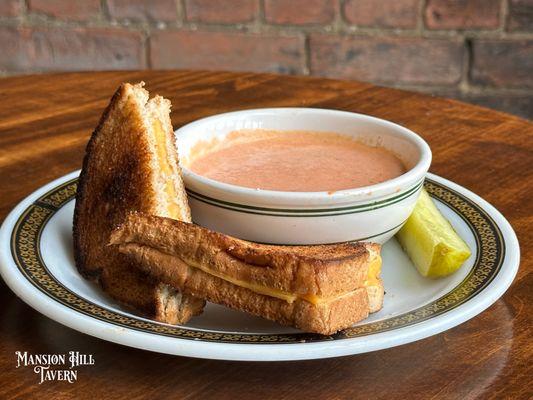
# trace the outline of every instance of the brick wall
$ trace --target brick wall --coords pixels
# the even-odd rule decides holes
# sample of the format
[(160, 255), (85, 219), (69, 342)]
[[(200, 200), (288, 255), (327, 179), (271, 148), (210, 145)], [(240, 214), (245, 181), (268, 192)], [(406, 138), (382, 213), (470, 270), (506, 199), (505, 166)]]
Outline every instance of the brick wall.
[(0, 74), (5, 75), (46, 71), (126, 69), (152, 68), (157, 69), (188, 68), (266, 71), (294, 74), (308, 74), (366, 81), (453, 97), (533, 118), (533, 0), (151, 0), (0, 0)]

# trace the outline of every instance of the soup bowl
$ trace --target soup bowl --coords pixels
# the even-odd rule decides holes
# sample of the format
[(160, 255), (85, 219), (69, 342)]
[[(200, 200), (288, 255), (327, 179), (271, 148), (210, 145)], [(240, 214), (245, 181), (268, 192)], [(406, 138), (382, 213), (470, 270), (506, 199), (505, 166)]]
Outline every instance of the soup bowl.
[[(262, 243), (296, 245), (324, 244), (351, 241), (367, 241), (383, 243), (394, 235), (404, 223), (413, 210), (431, 162), (431, 150), (425, 141), (411, 130), (391, 122), (366, 115), (334, 110), (306, 108), (267, 108), (231, 112), (204, 118), (188, 124), (176, 130), (177, 143), (184, 180), (189, 199), (193, 221), (202, 226), (243, 239)], [(295, 192), (263, 190), (233, 185), (213, 180), (197, 174), (188, 168), (203, 143), (222, 141), (232, 132), (243, 129), (263, 129), (281, 131), (309, 131), (347, 135), (367, 145), (383, 147), (397, 156), (405, 166), (406, 172), (397, 177), (374, 185), (330, 192)]]

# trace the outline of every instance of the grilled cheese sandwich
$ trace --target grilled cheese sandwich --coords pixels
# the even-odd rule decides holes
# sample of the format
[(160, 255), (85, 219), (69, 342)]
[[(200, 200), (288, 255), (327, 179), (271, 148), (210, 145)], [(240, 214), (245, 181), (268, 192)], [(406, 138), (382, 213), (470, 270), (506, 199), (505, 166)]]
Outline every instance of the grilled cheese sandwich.
[(110, 238), (110, 245), (118, 245), (119, 251), (131, 257), (141, 269), (153, 277), (185, 292), (208, 300), (312, 332), (329, 334), (352, 324), (381, 308), (383, 297), (383, 288), (380, 277), (381, 261), (379, 245), (364, 243), (348, 243), (333, 245), (305, 246), (274, 246), (252, 243), (234, 238), (191, 224), (139, 213), (128, 215), (123, 224), (114, 231)]
[(106, 293), (118, 301), (158, 320), (169, 323), (183, 323), (203, 309), (204, 301), (182, 293), (158, 281), (154, 281), (132, 265), (133, 261), (106, 245), (111, 231), (130, 211), (140, 211), (187, 221), (191, 220), (186, 195), (181, 178), (170, 117), (170, 102), (157, 95), (151, 99), (141, 83), (136, 85), (123, 84), (113, 96), (88, 144), (78, 185), (73, 228), (74, 250), (76, 266), (83, 275), (100, 283)]

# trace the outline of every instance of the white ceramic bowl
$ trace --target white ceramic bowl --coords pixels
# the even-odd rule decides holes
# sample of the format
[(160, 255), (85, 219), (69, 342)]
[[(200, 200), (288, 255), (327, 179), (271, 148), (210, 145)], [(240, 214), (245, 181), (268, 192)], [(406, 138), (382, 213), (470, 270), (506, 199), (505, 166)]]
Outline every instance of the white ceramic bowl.
[[(361, 114), (333, 110), (304, 108), (271, 108), (239, 111), (216, 115), (187, 124), (176, 131), (184, 179), (194, 222), (202, 226), (240, 238), (263, 243), (284, 244), (315, 244), (362, 240), (383, 243), (395, 234), (412, 212), (431, 162), (431, 151), (426, 142), (412, 131), (391, 122)], [(200, 141), (209, 141), (215, 138), (222, 139), (231, 132), (242, 129), (305, 130), (349, 135), (369, 145), (383, 146), (401, 158), (408, 172), (396, 178), (371, 186), (333, 192), (290, 192), (259, 190), (222, 183), (196, 174), (187, 168), (191, 148)]]

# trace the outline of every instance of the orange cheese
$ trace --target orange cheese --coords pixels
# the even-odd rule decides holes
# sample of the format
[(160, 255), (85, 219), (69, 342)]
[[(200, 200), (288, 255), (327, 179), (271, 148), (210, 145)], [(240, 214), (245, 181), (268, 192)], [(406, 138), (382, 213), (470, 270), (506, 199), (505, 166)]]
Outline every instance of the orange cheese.
[(371, 260), (369, 263), (367, 278), (364, 283), (364, 286), (374, 286), (379, 284), (379, 277), (381, 270), (382, 260), (379, 254), (371, 255)]
[(172, 169), (169, 160), (169, 155), (167, 151), (166, 133), (163, 129), (159, 120), (155, 119), (153, 120), (152, 127), (156, 140), (157, 156), (160, 170), (164, 177), (165, 181), (165, 185), (164, 189), (167, 196), (167, 211), (168, 217), (181, 220), (181, 209), (177, 204), (175, 200), (177, 196), (176, 190), (172, 178)]
[[(354, 292), (352, 291), (335, 296), (326, 298), (311, 294), (300, 294), (292, 293), (254, 283), (244, 281), (213, 270), (201, 264), (183, 260), (188, 265), (201, 270), (206, 273), (231, 283), (237, 286), (243, 287), (256, 293), (280, 299), (292, 303), (299, 298), (315, 305), (322, 303), (330, 302), (349, 295)], [(368, 276), (364, 283), (364, 287), (376, 285), (379, 283), (379, 276), (381, 269), (382, 259), (378, 253), (370, 253), (371, 260), (369, 265)]]

